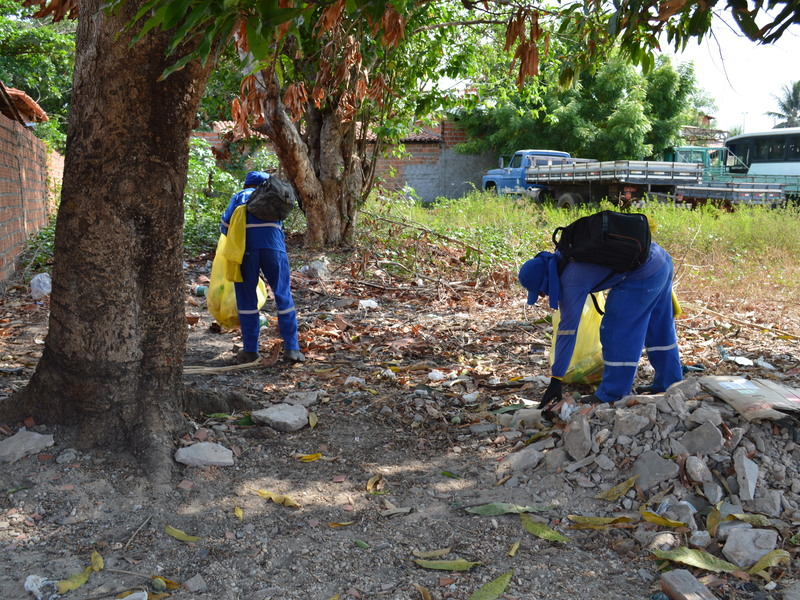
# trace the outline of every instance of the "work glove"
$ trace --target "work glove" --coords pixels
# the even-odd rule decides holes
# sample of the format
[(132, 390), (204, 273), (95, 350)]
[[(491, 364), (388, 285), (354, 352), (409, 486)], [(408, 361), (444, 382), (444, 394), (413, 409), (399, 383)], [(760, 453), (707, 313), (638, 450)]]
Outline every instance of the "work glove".
[(542, 398), (541, 403), (542, 407), (550, 407), (562, 399), (562, 383), (559, 379), (552, 377), (548, 386)]

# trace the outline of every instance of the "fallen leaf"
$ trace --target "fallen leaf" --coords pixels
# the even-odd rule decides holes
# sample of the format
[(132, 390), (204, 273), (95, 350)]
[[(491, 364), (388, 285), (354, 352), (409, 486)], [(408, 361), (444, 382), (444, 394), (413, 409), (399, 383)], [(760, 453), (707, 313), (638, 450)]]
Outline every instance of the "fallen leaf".
[(458, 475), (452, 473), (448, 471), (442, 471), (441, 474), (447, 477), (449, 477), (455, 479), (462, 479), (462, 477)]
[(93, 571), (93, 566), (89, 566), (81, 573), (71, 575), (68, 579), (60, 581), (56, 584), (57, 588), (58, 594), (64, 594), (70, 591), (76, 590), (88, 581), (90, 575)]
[(184, 532), (169, 525), (165, 525), (165, 532), (169, 535), (181, 541), (188, 542), (193, 542), (201, 539), (200, 537), (189, 535)]
[(313, 453), (315, 454), (301, 455), (294, 456), (301, 462), (305, 462), (305, 463), (317, 461), (324, 456), (320, 453)]
[(776, 566), (781, 563), (789, 563), (791, 559), (790, 554), (784, 550), (777, 549), (770, 552), (765, 555), (754, 565), (747, 571), (750, 574), (757, 574), (769, 580), (769, 575), (765, 573), (763, 574), (764, 569)]
[(513, 572), (507, 572), (482, 586), (471, 595), (470, 594), (469, 600), (496, 600), (507, 588), (513, 575)]
[(507, 554), (508, 556), (513, 557), (515, 556), (519, 548), (521, 543), (520, 541), (515, 541), (511, 546)]
[(419, 592), (422, 599), (423, 600), (432, 600), (431, 596), (429, 592), (425, 587), (415, 583), (413, 583), (414, 588)]
[(637, 474), (629, 479), (595, 496), (595, 498), (610, 501), (616, 501), (634, 486), (635, 482), (639, 475)]
[(446, 555), (451, 552), (451, 547), (448, 547), (440, 549), (427, 551), (418, 551), (416, 550), (412, 552), (413, 555), (419, 558), (425, 559), (434, 558)]
[(722, 521), (738, 520), (757, 527), (765, 527), (769, 528), (773, 526), (772, 521), (767, 517), (763, 515), (757, 514), (741, 513), (743, 514), (728, 514)]
[(413, 561), (423, 568), (436, 570), (459, 571), (467, 571), (476, 566), (483, 564), (480, 562), (475, 562), (459, 559), (450, 561), (417, 559)]
[(676, 521), (662, 517), (650, 511), (644, 510), (639, 512), (644, 520), (650, 522), (663, 526), (673, 528), (682, 527), (686, 527), (688, 524), (678, 521)]
[(368, 543), (364, 541), (359, 539), (355, 539), (354, 542), (359, 548), (365, 549), (369, 549), (371, 547)]
[(567, 518), (571, 520), (575, 524), (568, 526), (572, 529), (603, 529), (613, 525), (633, 522), (633, 519), (629, 517), (589, 517), (574, 515), (567, 515)]
[(739, 570), (739, 567), (722, 559), (716, 557), (703, 550), (697, 549), (690, 549), (686, 547), (679, 547), (669, 551), (663, 551), (655, 549), (651, 551), (656, 557), (714, 572), (733, 572)]
[(528, 532), (542, 539), (566, 543), (570, 541), (567, 537), (551, 528), (546, 525), (534, 521), (531, 517), (523, 513), (520, 515), (523, 526)]
[(528, 512), (540, 512), (550, 510), (556, 505), (540, 506), (535, 506), (531, 505), (527, 506), (518, 505), (500, 502), (493, 502), (487, 504), (465, 508), (464, 511), (484, 516), (493, 516), (512, 513), (513, 514)]
[(104, 567), (104, 559), (97, 551), (93, 551), (91, 557), (91, 563), (93, 571), (97, 572), (102, 570)]
[(329, 527), (334, 528), (345, 527), (351, 525), (355, 523), (355, 521), (349, 521), (347, 522), (331, 522), (329, 523)]
[(318, 423), (318, 417), (315, 413), (311, 412), (308, 416), (309, 427), (313, 429)]
[(383, 475), (373, 475), (368, 481), (366, 485), (366, 490), (369, 492), (382, 489), (384, 484)]
[(240, 521), (243, 521), (243, 512), (242, 508), (235, 504), (234, 509), (234, 514), (236, 518)]
[(271, 500), (275, 503), (281, 505), (294, 508), (299, 508), (300, 504), (295, 501), (287, 495), (278, 494), (264, 490), (259, 490), (255, 493), (261, 497), (265, 499)]

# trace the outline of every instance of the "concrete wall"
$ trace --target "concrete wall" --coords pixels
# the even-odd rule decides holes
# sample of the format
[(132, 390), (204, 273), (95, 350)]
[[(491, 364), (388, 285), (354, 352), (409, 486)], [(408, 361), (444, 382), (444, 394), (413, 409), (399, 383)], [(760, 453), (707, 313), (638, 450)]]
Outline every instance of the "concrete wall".
[(59, 168), (57, 159), (53, 159), (54, 178), (49, 177), (48, 167), (51, 163), (45, 145), (29, 130), (19, 123), (0, 114), (0, 285), (7, 281), (14, 271), (17, 260), (25, 248), (27, 239), (47, 224), (54, 205), (53, 193), (56, 181), (60, 183), (63, 164)]

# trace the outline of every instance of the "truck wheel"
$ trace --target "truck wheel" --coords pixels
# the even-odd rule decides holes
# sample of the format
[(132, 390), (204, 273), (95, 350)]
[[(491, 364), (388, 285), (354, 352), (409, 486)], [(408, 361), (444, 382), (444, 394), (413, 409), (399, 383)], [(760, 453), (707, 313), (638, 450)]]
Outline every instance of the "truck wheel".
[(567, 209), (574, 208), (580, 205), (582, 200), (579, 194), (573, 193), (564, 193), (559, 196), (557, 204), (558, 208), (563, 208)]
[(495, 183), (490, 181), (491, 182), (487, 182), (486, 186), (484, 189), (485, 192), (492, 194), (497, 194), (497, 188)]

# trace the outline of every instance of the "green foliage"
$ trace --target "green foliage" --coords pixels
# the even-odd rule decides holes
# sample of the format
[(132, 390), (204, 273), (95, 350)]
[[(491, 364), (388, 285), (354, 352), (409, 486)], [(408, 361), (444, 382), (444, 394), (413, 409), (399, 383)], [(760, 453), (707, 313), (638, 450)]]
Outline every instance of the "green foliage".
[(66, 122), (71, 94), (72, 74), (75, 50), (75, 24), (70, 22), (54, 24), (32, 18), (34, 8), (24, 7), (16, 0), (0, 0), (0, 78), (6, 86), (24, 90), (47, 114), (53, 123), (37, 125), (35, 132), (44, 139), (48, 140), (55, 149), (63, 152), (66, 132)]
[(232, 195), (241, 188), (241, 180), (222, 170), (217, 166), (209, 143), (204, 139), (192, 138), (190, 142), (189, 163), (187, 182), (184, 193), (184, 250), (190, 255), (213, 249), (219, 236), (220, 218)]
[(50, 267), (53, 263), (56, 220), (56, 215), (52, 214), (48, 224), (28, 239), (25, 250), (20, 257), (20, 264), (26, 278), (37, 273), (50, 271)]
[(765, 114), (779, 121), (774, 127), (779, 128), (796, 127), (800, 126), (800, 80), (783, 86), (780, 96), (772, 96), (775, 100), (779, 110), (775, 112), (767, 112)]
[[(521, 263), (543, 250), (552, 250), (551, 231), (582, 216), (613, 207), (609, 204), (566, 210), (515, 198), (476, 192), (457, 200), (441, 200), (427, 207), (399, 198), (372, 198), (365, 208), (369, 215), (378, 214), (389, 221), (364, 219), (360, 242), (382, 257), (404, 265), (391, 271), (394, 276), (411, 278), (423, 262), (433, 267), (440, 278), (457, 265), (461, 268), (471, 266), (476, 274), (506, 270), (515, 275)], [(755, 206), (739, 206), (730, 211), (707, 205), (691, 210), (664, 203), (653, 203), (635, 211), (645, 213), (656, 226), (653, 239), (669, 251), (674, 260), (677, 280), (684, 278), (700, 284), (726, 285), (731, 293), (763, 284), (778, 290), (787, 297), (800, 296), (800, 283), (793, 277), (800, 254), (800, 207), (793, 206), (777, 209)], [(432, 252), (428, 255), (419, 240), (433, 240), (438, 248), (458, 249), (458, 243), (442, 241), (442, 237), (463, 242), (463, 252), (458, 260)]]
[(460, 113), (459, 120), (470, 136), (470, 141), (460, 147), (460, 151), (478, 153), (493, 150), (501, 154), (509, 154), (521, 148), (544, 148), (568, 151), (575, 156), (590, 157), (599, 160), (637, 159), (660, 155), (664, 149), (676, 143), (682, 125), (690, 120), (702, 98), (698, 92), (691, 66), (674, 69), (667, 58), (660, 59), (646, 77), (618, 57), (613, 57), (593, 72), (584, 72), (575, 85), (561, 90), (546, 76), (540, 79), (537, 94), (515, 92), (512, 82), (505, 76), (508, 68), (497, 71), (499, 78), (487, 83), (487, 88), (496, 91), (505, 85), (502, 104), (487, 102)]

